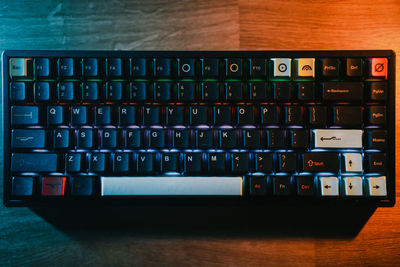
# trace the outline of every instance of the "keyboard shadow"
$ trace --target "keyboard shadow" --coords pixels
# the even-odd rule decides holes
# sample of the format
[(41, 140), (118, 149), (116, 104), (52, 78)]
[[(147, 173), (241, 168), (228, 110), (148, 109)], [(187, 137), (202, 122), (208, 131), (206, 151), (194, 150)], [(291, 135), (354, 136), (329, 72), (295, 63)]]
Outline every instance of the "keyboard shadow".
[(170, 207), (120, 207), (86, 208), (32, 208), (33, 211), (60, 230), (78, 238), (82, 235), (100, 237), (105, 231), (108, 235), (123, 236), (168, 238), (181, 237), (201, 237), (266, 238), (289, 237), (330, 238), (350, 239), (355, 238), (377, 208), (373, 207), (360, 207), (306, 206), (302, 207), (294, 206), (248, 207), (191, 207), (174, 206)]

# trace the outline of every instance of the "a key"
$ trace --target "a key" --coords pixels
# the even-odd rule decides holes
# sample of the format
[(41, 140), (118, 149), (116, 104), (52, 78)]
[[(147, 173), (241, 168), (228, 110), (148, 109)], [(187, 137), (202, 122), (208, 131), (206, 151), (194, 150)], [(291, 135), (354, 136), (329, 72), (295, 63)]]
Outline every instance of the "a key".
[(190, 114), (190, 124), (194, 126), (195, 125), (203, 125), (208, 124), (207, 111), (207, 107), (205, 106), (194, 106), (192, 105), (189, 110)]
[(285, 123), (288, 125), (302, 125), (303, 123), (303, 110), (301, 106), (296, 106), (292, 105), (294, 106), (286, 106), (284, 107), (285, 117)]
[(86, 106), (72, 106), (71, 109), (71, 125), (85, 125), (87, 122), (87, 111)]
[(366, 166), (368, 171), (371, 172), (377, 172), (384, 173), (387, 171), (386, 166), (386, 154), (384, 153), (372, 153), (370, 154), (366, 154)]
[(45, 130), (39, 129), (13, 129), (11, 132), (12, 139), (11, 146), (13, 148), (45, 148), (46, 142)]
[(317, 148), (362, 148), (362, 138), (363, 130), (333, 129), (317, 129), (313, 131), (314, 147)]
[(129, 171), (129, 154), (127, 153), (114, 153), (113, 158), (113, 172), (116, 173), (125, 173)]
[(219, 174), (224, 173), (225, 171), (225, 164), (226, 162), (225, 155), (226, 157), (225, 153), (209, 153), (208, 156), (208, 169), (210, 173)]
[(134, 77), (144, 77), (146, 76), (147, 64), (146, 59), (142, 58), (133, 58), (131, 61), (131, 75)]
[(181, 58), (179, 61), (179, 76), (182, 77), (194, 77), (195, 75), (195, 64), (194, 59), (190, 58)]
[(302, 101), (311, 101), (315, 99), (315, 84), (312, 82), (301, 82), (297, 84), (297, 91), (298, 93), (297, 98)]
[(382, 101), (386, 100), (387, 96), (388, 86), (387, 82), (371, 82), (369, 86), (369, 99), (371, 99), (373, 101)]
[(125, 147), (130, 148), (140, 148), (142, 143), (142, 137), (141, 133), (139, 129), (128, 129), (130, 130), (126, 130), (124, 134), (125, 138)]
[(69, 129), (59, 128), (60, 129), (55, 129), (53, 132), (53, 145), (55, 149), (64, 149), (69, 147), (70, 145), (70, 133)]
[(64, 115), (63, 106), (48, 106), (47, 109), (47, 121), (48, 125), (58, 125), (63, 124), (64, 119)]
[(183, 106), (167, 106), (165, 111), (166, 113), (166, 121), (167, 125), (171, 126), (178, 125), (183, 125), (184, 117), (185, 114)]
[(249, 149), (260, 149), (262, 146), (261, 137), (262, 135), (260, 130), (256, 129), (251, 129), (247, 130), (243, 130), (242, 135), (243, 133), (243, 147)]
[(363, 73), (362, 70), (363, 63), (361, 58), (347, 58), (346, 63), (346, 75), (350, 77), (361, 77)]
[(181, 82), (178, 87), (179, 89), (179, 94), (178, 92), (179, 99), (180, 101), (189, 102), (194, 100), (195, 98), (195, 84), (192, 82)]
[(165, 136), (165, 131), (163, 130), (151, 130), (148, 132), (149, 136), (149, 147), (154, 148), (164, 148), (166, 147)]
[(306, 172), (313, 172), (311, 173), (320, 172), (334, 172), (334, 173), (339, 171), (339, 160), (338, 153), (326, 152), (327, 153), (314, 152), (312, 153), (304, 153), (302, 157), (302, 169)]
[(271, 58), (271, 59), (273, 66), (273, 77), (276, 78), (290, 78), (291, 76), (291, 59), (289, 58)]
[(248, 153), (232, 153), (231, 156), (232, 165), (231, 163), (232, 168), (232, 172), (235, 173), (239, 174), (240, 173), (244, 173), (248, 172), (249, 168), (249, 161), (250, 161)]
[(339, 196), (339, 182), (338, 177), (334, 176), (329, 176), (331, 177), (319, 177), (319, 182), (320, 192), (321, 196), (325, 197), (334, 196)]
[(219, 142), (219, 147), (221, 148), (226, 148), (224, 149), (232, 148), (230, 149), (237, 147), (237, 142), (236, 135), (234, 130), (221, 130), (218, 132)]
[(50, 75), (51, 67), (50, 60), (47, 58), (36, 58), (34, 61), (34, 68), (35, 76), (38, 77), (49, 77)]
[(202, 85), (202, 99), (205, 101), (210, 102), (214, 102), (219, 100), (219, 84), (216, 82), (204, 82)]
[(189, 131), (187, 130), (173, 130), (171, 131), (172, 141), (172, 146), (175, 148), (188, 148), (189, 146)]
[(264, 176), (253, 176), (248, 179), (250, 179), (249, 184), (250, 182), (250, 192), (249, 192), (251, 196), (262, 196), (267, 194), (267, 178)]
[(147, 173), (151, 173), (155, 171), (154, 164), (155, 158), (155, 154), (153, 153), (139, 153), (137, 157), (137, 169), (138, 173), (144, 174)]
[(213, 108), (214, 122), (217, 125), (231, 125), (231, 107), (229, 106), (216, 106)]
[(378, 177), (367, 177), (367, 191), (369, 196), (374, 197), (382, 197), (387, 196), (386, 181), (386, 176), (380, 176)]
[(278, 156), (278, 170), (281, 172), (292, 172), (296, 171), (297, 163), (297, 153), (279, 153)]
[(13, 153), (11, 156), (11, 172), (57, 172), (57, 167), (58, 158), (57, 154), (53, 153)]
[(362, 124), (363, 120), (363, 114), (362, 109), (361, 107), (353, 106), (337, 106), (333, 108), (334, 118), (334, 124), (336, 125), (351, 126), (359, 126)]
[(273, 178), (272, 176), (273, 186), (273, 191), (275, 196), (288, 196), (292, 194), (292, 187), (291, 180), (291, 176), (274, 176)]
[(77, 134), (78, 136), (77, 141), (77, 146), (80, 148), (92, 148), (94, 143), (93, 140), (93, 130), (89, 128), (82, 128), (78, 130)]
[(98, 90), (99, 86), (97, 82), (83, 82), (81, 86), (82, 90), (82, 96), (81, 96), (83, 101), (95, 101), (99, 99), (99, 94)]
[(254, 82), (250, 84), (250, 96), (253, 101), (261, 102), (262, 101), (269, 101), (271, 97), (270, 90), (268, 84), (264, 82)]
[(141, 102), (147, 100), (147, 84), (144, 82), (133, 82), (131, 83), (130, 84), (130, 100), (131, 100), (135, 102)]
[(40, 178), (41, 186), (41, 195), (44, 196), (53, 196), (51, 197), (60, 196), (58, 197), (66, 195), (65, 194), (65, 186), (67, 178), (65, 177), (42, 177)]
[(48, 82), (35, 82), (34, 85), (34, 99), (36, 102), (49, 101), (51, 98), (51, 93), (53, 90), (53, 84)]
[(39, 108), (36, 106), (11, 106), (11, 124), (14, 125), (35, 125), (39, 123)]
[(375, 77), (387, 79), (388, 71), (388, 59), (386, 58), (369, 58), (368, 61), (369, 70), (369, 74), (371, 77)]
[(213, 142), (212, 141), (212, 136), (211, 131), (207, 130), (196, 130), (195, 133), (196, 143), (196, 147), (198, 148), (202, 148), (204, 149), (212, 147)]
[(250, 76), (254, 78), (257, 78), (266, 77), (267, 73), (267, 61), (266, 59), (258, 58), (254, 58), (250, 59)]
[(146, 106), (142, 108), (143, 118), (143, 125), (156, 125), (160, 124), (160, 108), (157, 106)]
[(75, 63), (73, 58), (60, 58), (58, 61), (58, 76), (63, 77), (71, 78), (75, 76)]
[(106, 75), (109, 77), (119, 77), (123, 76), (123, 63), (121, 59), (122, 58), (107, 58), (106, 61)]
[(65, 168), (67, 172), (77, 172), (81, 171), (81, 161), (82, 161), (80, 153), (66, 153), (65, 156)]
[(229, 77), (241, 77), (242, 75), (242, 68), (243, 70), (242, 63), (242, 59), (238, 58), (228, 58), (226, 61), (226, 76)]
[(116, 148), (117, 146), (117, 131), (114, 129), (104, 129), (100, 131), (100, 135), (101, 139), (100, 146), (103, 148)]
[(161, 171), (165, 173), (168, 172), (179, 172), (179, 154), (177, 153), (165, 153), (161, 155)]
[(237, 116), (237, 123), (240, 125), (253, 125), (255, 122), (254, 110), (253, 106), (247, 106), (242, 105), (244, 106), (238, 106), (236, 110)]
[(83, 58), (82, 61), (82, 75), (85, 77), (97, 77), (99, 74), (98, 60), (95, 58)]
[(342, 180), (343, 189), (345, 196), (362, 196), (363, 194), (363, 186), (362, 177), (359, 177), (356, 176), (352, 177), (343, 177)]
[(271, 105), (269, 106), (262, 106), (260, 112), (261, 110), (261, 123), (264, 125), (274, 125), (279, 124), (279, 116), (278, 107), (276, 106)]
[(200, 173), (202, 169), (202, 153), (185, 153), (184, 158), (184, 169), (185, 173), (191, 174)]
[(12, 177), (11, 184), (12, 182), (12, 187), (11, 194), (14, 196), (31, 196), (33, 195), (34, 181), (34, 177)]
[(345, 172), (361, 172), (363, 171), (362, 160), (362, 154), (358, 153), (345, 153), (343, 154), (342, 155), (342, 171)]
[(106, 154), (102, 153), (91, 153), (89, 159), (89, 171), (92, 172), (102, 172), (106, 171)]
[(243, 92), (243, 84), (240, 82), (228, 82), (227, 84), (226, 82), (225, 89), (226, 94), (225, 97), (227, 101), (230, 101), (234, 102), (243, 101), (245, 98)]
[(11, 78), (26, 77), (32, 77), (33, 61), (31, 58), (10, 58), (9, 61), (9, 71)]
[(20, 101), (24, 101), (27, 97), (25, 82), (11, 82), (9, 85), (10, 91), (10, 95), (11, 101), (16, 102)]
[(166, 82), (156, 82), (158, 83), (154, 83), (154, 98), (156, 101), (165, 102), (170, 100), (171, 98), (171, 87), (170, 83)]
[(96, 106), (95, 109), (95, 124), (96, 126), (109, 125), (111, 124), (111, 110), (109, 105), (105, 106)]
[(258, 172), (269, 173), (273, 171), (274, 169), (273, 153), (256, 153), (255, 156), (255, 170)]
[(370, 124), (377, 125), (385, 125), (386, 123), (387, 118), (386, 115), (386, 107), (384, 106), (371, 106), (369, 107), (368, 108), (368, 120)]
[(57, 87), (58, 100), (61, 102), (74, 100), (75, 92), (75, 83), (73, 82), (59, 82), (57, 86), (58, 88)]
[(297, 178), (296, 176), (297, 186), (297, 194), (300, 196), (314, 196), (315, 194), (314, 176), (298, 176)]
[(313, 58), (296, 58), (294, 61), (295, 66), (297, 66), (297, 69), (296, 76), (300, 78), (314, 78), (315, 76), (315, 59)]
[(277, 101), (290, 101), (292, 98), (292, 88), (291, 83), (287, 82), (274, 82), (273, 85), (274, 95), (274, 99)]
[(309, 134), (308, 130), (300, 129), (293, 129), (295, 130), (290, 130), (289, 135), (290, 133), (290, 137), (291, 147), (294, 148), (307, 148), (309, 144)]
[(119, 101), (123, 100), (124, 96), (124, 84), (120, 82), (108, 82), (106, 85), (106, 99), (110, 101)]
[(136, 118), (135, 111), (135, 107), (133, 106), (120, 106), (119, 108), (118, 106), (119, 121), (119, 125), (125, 126), (134, 125), (135, 123), (135, 116)]
[(334, 101), (359, 101), (363, 100), (364, 86), (362, 82), (326, 82), (322, 84), (323, 90), (323, 100)]
[(308, 109), (309, 123), (313, 126), (322, 126), (326, 124), (327, 118), (327, 107), (323, 106), (310, 106)]
[(203, 66), (202, 71), (203, 77), (218, 77), (219, 75), (219, 63), (218, 59), (210, 58), (205, 58), (203, 61)]
[(333, 78), (339, 76), (339, 59), (335, 58), (324, 58), (321, 63), (322, 76), (328, 78)]
[(169, 77), (171, 74), (171, 60), (166, 58), (157, 58), (155, 61), (154, 75), (157, 77)]
[(276, 129), (266, 130), (267, 142), (267, 147), (272, 148), (283, 148), (285, 145), (285, 134), (284, 130)]
[(385, 149), (387, 144), (387, 131), (385, 130), (372, 130), (367, 132), (367, 142), (368, 148), (375, 149)]
[(94, 182), (93, 181), (93, 177), (87, 176), (74, 176), (76, 177), (71, 177), (69, 181), (70, 182), (71, 194), (73, 196), (91, 196), (93, 193), (93, 186)]

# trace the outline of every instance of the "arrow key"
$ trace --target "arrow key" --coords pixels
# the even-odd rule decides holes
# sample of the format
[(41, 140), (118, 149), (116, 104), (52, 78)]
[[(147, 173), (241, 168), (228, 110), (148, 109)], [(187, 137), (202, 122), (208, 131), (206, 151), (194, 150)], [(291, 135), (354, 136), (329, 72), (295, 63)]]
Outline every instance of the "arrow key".
[(363, 168), (362, 163), (362, 155), (359, 153), (345, 153), (343, 154), (342, 155), (342, 171), (345, 172), (362, 172)]
[(320, 192), (322, 197), (331, 196), (339, 196), (339, 190), (338, 183), (339, 185), (338, 177), (333, 176), (331, 177), (319, 177), (320, 187)]
[(342, 185), (344, 193), (347, 196), (362, 196), (363, 194), (363, 188), (362, 177), (345, 177), (344, 176)]
[(386, 196), (387, 195), (386, 184), (386, 176), (381, 176), (377, 177), (368, 177), (367, 180), (367, 184), (368, 192), (369, 196), (376, 197), (382, 196)]

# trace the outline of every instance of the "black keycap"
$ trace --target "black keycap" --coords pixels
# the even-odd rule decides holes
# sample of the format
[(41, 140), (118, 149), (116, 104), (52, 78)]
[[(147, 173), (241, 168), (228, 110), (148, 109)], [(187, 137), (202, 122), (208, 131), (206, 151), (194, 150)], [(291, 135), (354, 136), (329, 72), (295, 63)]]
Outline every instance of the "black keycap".
[(278, 171), (283, 172), (293, 172), (297, 170), (297, 154), (295, 153), (279, 153), (278, 156)]
[(149, 173), (153, 173), (155, 171), (154, 164), (155, 158), (155, 154), (153, 153), (139, 153), (137, 157), (137, 169), (138, 173), (145, 174)]
[(364, 87), (362, 82), (326, 82), (322, 84), (323, 88), (323, 100), (336, 101), (359, 101), (363, 100)]
[(182, 106), (168, 106), (165, 111), (166, 113), (166, 124), (170, 126), (179, 125), (183, 125), (185, 112), (184, 111), (184, 107)]
[(11, 144), (12, 148), (45, 148), (46, 143), (45, 141), (46, 137), (45, 134), (45, 130), (39, 129), (13, 129), (11, 132), (12, 137), (12, 141)]
[(57, 172), (57, 166), (58, 158), (57, 154), (53, 153), (13, 153), (11, 157), (11, 171), (14, 172)]
[(250, 84), (250, 96), (252, 100), (259, 102), (265, 102), (270, 100), (271, 96), (269, 87), (267, 83), (263, 82), (254, 82)]
[(290, 101), (292, 97), (292, 88), (291, 83), (287, 82), (275, 82), (273, 83), (274, 93), (274, 99), (278, 101)]
[(82, 73), (84, 77), (95, 77), (99, 75), (98, 66), (98, 60), (95, 58), (85, 58), (83, 59), (82, 60)]
[(195, 125), (201, 125), (208, 124), (207, 113), (207, 107), (205, 106), (191, 106), (189, 110), (190, 114), (190, 124), (194, 126)]
[(211, 148), (212, 144), (213, 144), (212, 140), (212, 136), (211, 131), (207, 130), (196, 130), (195, 134), (196, 142), (196, 147), (199, 148)]
[(219, 63), (218, 59), (206, 58), (203, 61), (203, 77), (218, 77), (219, 75)]
[(129, 129), (128, 131), (127, 129), (124, 135), (125, 137), (125, 147), (130, 148), (140, 148), (141, 146), (141, 133), (139, 129)]
[(50, 69), (50, 60), (47, 58), (38, 58), (34, 60), (34, 72), (36, 77), (46, 77), (50, 76), (51, 72), (50, 74), (51, 67)]
[(292, 194), (292, 187), (291, 180), (291, 176), (275, 176), (272, 178), (273, 184), (273, 188), (275, 197), (276, 196), (288, 196)]
[(79, 153), (66, 153), (65, 156), (65, 170), (68, 172), (77, 172), (81, 171), (81, 154)]
[(298, 99), (302, 101), (313, 101), (315, 98), (315, 84), (311, 82), (301, 82), (297, 84)]
[(254, 78), (259, 78), (266, 77), (267, 75), (267, 60), (265, 59), (259, 58), (255, 58), (250, 60), (250, 76)]
[(218, 133), (219, 147), (222, 148), (228, 149), (237, 147), (237, 141), (236, 137), (235, 130), (219, 130)]
[(147, 125), (145, 126), (152, 125), (156, 125), (160, 124), (160, 107), (156, 106), (145, 106), (147, 107), (143, 107), (142, 111), (143, 115), (143, 125)]
[(94, 172), (102, 172), (106, 171), (106, 154), (102, 153), (93, 153), (88, 157), (90, 158), (89, 163), (89, 171)]
[(242, 135), (243, 133), (243, 147), (247, 149), (258, 149), (262, 148), (261, 135), (261, 131), (256, 129), (252, 129), (250, 130), (243, 130)]
[(226, 157), (225, 153), (209, 153), (208, 156), (208, 166), (209, 172), (217, 174), (221, 174), (225, 172), (225, 169)]
[(371, 82), (369, 86), (369, 99), (373, 100), (374, 101), (382, 101), (386, 100), (387, 96), (387, 92), (388, 84), (385, 82)]
[(147, 84), (144, 82), (133, 82), (131, 83), (130, 84), (130, 100), (134, 101), (135, 102), (141, 102), (147, 100)]
[(253, 106), (249, 106), (245, 105), (247, 106), (238, 106), (236, 111), (237, 115), (237, 123), (240, 125), (253, 125), (255, 122), (254, 110)]
[(171, 61), (170, 59), (162, 58), (158, 58), (155, 60), (155, 64), (154, 75), (157, 77), (169, 77), (171, 74)]
[(24, 101), (27, 97), (26, 91), (25, 82), (12, 82), (9, 84), (11, 101), (15, 102), (18, 101)]
[(384, 173), (387, 171), (386, 164), (386, 154), (384, 153), (373, 153), (369, 154), (366, 154), (366, 169), (370, 172), (377, 172)]
[(296, 176), (297, 186), (297, 194), (300, 196), (313, 196), (315, 193), (315, 187), (314, 180), (314, 176), (298, 176), (297, 178)]
[(173, 130), (169, 133), (171, 133), (172, 145), (173, 148), (188, 148), (189, 146), (189, 131), (187, 130)]
[(240, 82), (229, 82), (225, 84), (225, 90), (226, 94), (225, 96), (226, 100), (235, 102), (242, 101), (245, 99), (243, 92), (243, 84)]
[(146, 59), (142, 58), (135, 58), (131, 60), (131, 75), (134, 77), (145, 77), (146, 75), (147, 66)]
[(34, 100), (37, 102), (45, 101), (49, 101), (51, 98), (51, 92), (53, 88), (52, 83), (46, 82), (35, 82), (34, 85)]
[(71, 125), (83, 125), (87, 123), (87, 111), (86, 106), (72, 106), (71, 109)]
[(73, 77), (75, 73), (74, 59), (72, 58), (60, 58), (58, 61), (58, 75), (61, 77)]
[(96, 126), (103, 125), (110, 125), (111, 123), (111, 111), (110, 106), (106, 105), (108, 106), (96, 106), (95, 109), (95, 124)]
[(163, 130), (150, 130), (149, 132), (148, 130), (149, 138), (149, 147), (152, 148), (164, 148), (166, 147), (165, 136), (165, 131)]
[(385, 125), (386, 123), (387, 118), (386, 115), (386, 107), (384, 106), (371, 106), (369, 107), (368, 108), (368, 121), (370, 124), (377, 125)]
[(193, 174), (200, 173), (202, 170), (202, 154), (200, 153), (185, 153), (184, 158), (184, 172), (189, 174)]
[(202, 99), (205, 101), (210, 102), (214, 102), (219, 100), (219, 84), (216, 82), (204, 82), (202, 85)]
[(168, 101), (171, 99), (171, 87), (170, 83), (166, 82), (156, 82), (158, 83), (154, 83), (154, 99), (157, 101), (163, 102)]
[(361, 77), (363, 73), (362, 72), (362, 59), (360, 58), (348, 58), (346, 61), (346, 75), (350, 77)]
[(294, 130), (290, 130), (290, 139), (291, 147), (294, 148), (307, 148), (309, 144), (309, 134), (308, 130), (300, 129), (296, 129)]
[(288, 125), (302, 125), (303, 123), (303, 111), (301, 106), (286, 106), (284, 107), (285, 117), (285, 123)]
[(82, 128), (77, 131), (78, 136), (77, 141), (77, 146), (80, 148), (92, 148), (94, 143), (93, 140), (93, 130), (88, 128)]
[(161, 171), (164, 172), (179, 172), (179, 154), (177, 153), (163, 153), (161, 156)]
[(385, 149), (387, 144), (387, 131), (385, 130), (372, 130), (367, 132), (367, 142), (368, 148), (375, 149)]
[(71, 190), (71, 195), (76, 196), (91, 196), (93, 193), (93, 186), (94, 182), (93, 181), (93, 177), (83, 176), (78, 176), (76, 177), (70, 177), (69, 181)]
[(304, 171), (307, 172), (338, 172), (339, 170), (339, 162), (338, 153), (321, 153), (318, 152), (314, 153), (304, 153), (302, 157), (302, 163), (301, 163)]
[(75, 83), (73, 82), (59, 82), (58, 85), (58, 100), (61, 102), (74, 100), (75, 92)]
[(98, 90), (99, 86), (97, 82), (83, 82), (81, 86), (82, 90), (82, 96), (81, 96), (83, 101), (95, 101), (99, 99), (99, 94)]
[(245, 173), (249, 171), (249, 154), (247, 153), (232, 153), (231, 155), (231, 159), (232, 165), (231, 163), (232, 171), (233, 173), (240, 174)]
[(194, 77), (195, 73), (195, 64), (194, 59), (190, 58), (181, 58), (179, 61), (179, 76), (182, 77)]
[(230, 58), (226, 60), (226, 72), (225, 72), (227, 77), (240, 77), (242, 76), (243, 68), (242, 63), (242, 59), (238, 58)]
[(256, 153), (255, 156), (255, 170), (258, 172), (269, 173), (273, 171), (274, 169), (273, 153)]
[(120, 106), (122, 107), (118, 107), (119, 120), (119, 124), (123, 126), (135, 125), (135, 110), (134, 106)]
[(267, 194), (267, 178), (263, 176), (253, 176), (248, 179), (250, 179), (249, 184), (250, 182), (250, 190), (249, 192), (251, 196), (262, 196)]
[(39, 108), (36, 106), (12, 106), (11, 109), (11, 124), (14, 125), (34, 125), (39, 123)]
[(264, 125), (274, 125), (279, 124), (278, 108), (279, 107), (270, 105), (268, 106), (262, 106), (260, 111), (261, 115), (261, 123)]
[(123, 99), (124, 95), (124, 88), (122, 83), (120, 82), (108, 82), (106, 85), (106, 99), (110, 101), (120, 101)]
[(53, 132), (53, 145), (55, 149), (64, 149), (69, 147), (70, 145), (70, 133), (69, 129), (59, 128), (60, 129), (55, 129)]
[(334, 118), (334, 124), (337, 125), (341, 125), (348, 126), (352, 125), (357, 126), (361, 125), (363, 121), (363, 114), (362, 109), (361, 107), (353, 106), (337, 106), (333, 108)]
[(119, 58), (107, 58), (106, 61), (106, 75), (109, 77), (119, 77), (123, 76), (123, 63), (121, 59)]
[(47, 109), (47, 123), (50, 125), (58, 125), (63, 124), (64, 117), (64, 113), (63, 106), (48, 106)]
[(327, 107), (323, 106), (310, 106), (308, 109), (309, 123), (314, 126), (322, 126), (326, 124), (327, 120)]
[(113, 172), (116, 173), (125, 173), (129, 171), (129, 154), (127, 153), (114, 153), (113, 158)]
[(117, 131), (114, 129), (104, 129), (100, 131), (101, 137), (101, 147), (104, 148), (116, 148), (117, 146)]
[(214, 118), (214, 124), (219, 125), (231, 125), (231, 107), (229, 106), (216, 106), (213, 108)]
[(193, 101), (195, 98), (195, 84), (192, 82), (181, 82), (178, 87), (179, 89), (179, 91), (178, 96), (180, 101), (189, 102), (189, 101)]
[(321, 73), (323, 77), (328, 77), (330, 78), (339, 76), (339, 60), (336, 58), (326, 58), (322, 60), (321, 61)]
[(285, 145), (285, 135), (284, 130), (276, 129), (266, 130), (267, 138), (267, 146), (270, 148), (283, 148)]
[(12, 177), (12, 187), (11, 194), (14, 196), (31, 196), (33, 195), (34, 181), (34, 177)]

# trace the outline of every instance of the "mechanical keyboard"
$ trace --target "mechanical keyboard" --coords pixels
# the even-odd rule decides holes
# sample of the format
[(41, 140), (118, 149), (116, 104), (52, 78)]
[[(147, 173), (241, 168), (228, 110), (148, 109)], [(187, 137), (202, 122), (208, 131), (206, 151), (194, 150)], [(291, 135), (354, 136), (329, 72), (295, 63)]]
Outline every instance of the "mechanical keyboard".
[(236, 205), (266, 205), (270, 203), (304, 203), (311, 205), (324, 203), (393, 206), (395, 202), (395, 58), (394, 51), (5, 51), (2, 58), (4, 170), (4, 203), (9, 206), (64, 205), (133, 205), (144, 202), (165, 203), (172, 200), (181, 203), (232, 203)]

